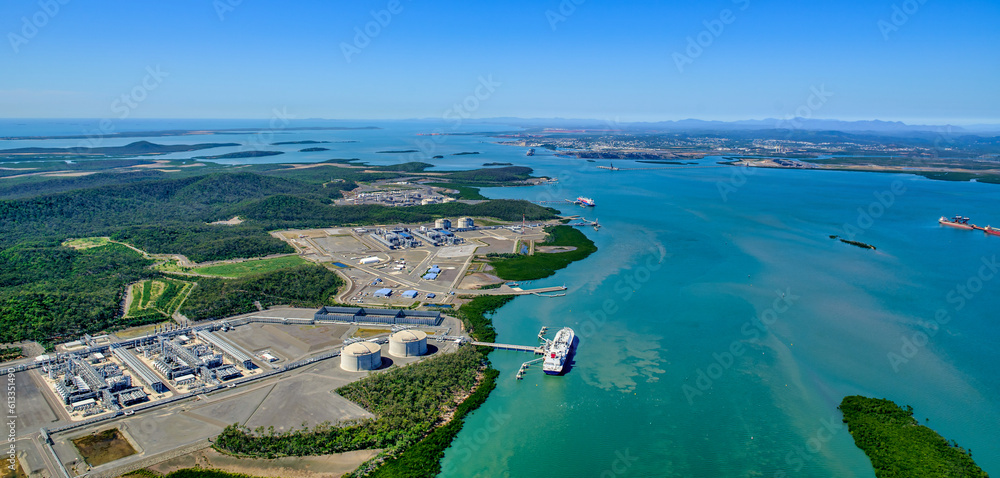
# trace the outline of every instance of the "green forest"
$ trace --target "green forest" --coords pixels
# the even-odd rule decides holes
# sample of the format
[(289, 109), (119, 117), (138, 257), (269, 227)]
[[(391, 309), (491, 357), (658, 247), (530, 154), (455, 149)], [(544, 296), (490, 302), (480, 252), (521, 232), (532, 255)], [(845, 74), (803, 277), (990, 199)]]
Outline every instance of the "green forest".
[(299, 307), (318, 307), (334, 302), (334, 297), (343, 282), (335, 273), (321, 266), (309, 264), (278, 271), (234, 279), (199, 278), (195, 287), (179, 311), (192, 320), (201, 320), (214, 319), (250, 312), (257, 310), (254, 301), (258, 301), (264, 307), (275, 305), (287, 305)]
[(87, 333), (94, 333), (119, 327), (161, 321), (163, 316), (130, 319), (125, 320), (120, 309), (127, 284), (156, 276), (147, 266), (152, 262), (125, 246), (113, 244), (81, 250), (64, 247), (55, 242), (28, 242), (0, 251), (0, 343), (31, 339), (51, 344)]
[(494, 269), (494, 273), (499, 277), (505, 280), (534, 280), (552, 276), (556, 271), (567, 267), (570, 263), (584, 259), (597, 250), (596, 245), (579, 230), (571, 226), (561, 225), (545, 228), (549, 236), (545, 242), (536, 243), (536, 246), (553, 246), (576, 247), (572, 251), (553, 253), (543, 253), (537, 252), (532, 255), (498, 255), (490, 260), (490, 264)]
[(960, 447), (955, 441), (950, 442), (931, 429), (920, 424), (913, 417), (913, 407), (902, 408), (890, 400), (870, 398), (861, 396), (848, 396), (843, 399), (839, 407), (857, 446), (865, 452), (871, 461), (877, 478), (950, 477), (964, 477), (987, 478), (987, 474), (974, 463), (971, 452)]
[[(476, 216), (508, 220), (553, 218), (556, 211), (524, 201), (495, 200), (474, 204), (454, 203), (398, 208), (378, 206), (332, 206), (332, 200), (361, 181), (395, 178), (428, 168), (427, 162), (384, 166), (342, 167), (351, 160), (331, 160), (328, 166), (300, 169), (280, 164), (252, 165), (236, 168), (209, 163), (199, 168), (179, 168), (177, 174), (127, 168), (150, 163), (144, 160), (112, 160), (75, 163), (37, 161), (39, 169), (83, 170), (94, 174), (61, 178), (38, 176), (7, 178), (0, 186), (0, 327), (0, 341), (36, 340), (48, 345), (87, 334), (162, 320), (162, 314), (139, 314), (125, 318), (122, 304), (127, 284), (163, 276), (147, 268), (152, 262), (123, 246), (114, 244), (79, 251), (59, 244), (70, 238), (105, 236), (155, 254), (182, 254), (196, 262), (255, 257), (294, 252), (288, 244), (268, 234), (268, 230), (343, 225), (430, 221), (440, 217)], [(199, 280), (181, 312), (196, 320), (250, 311), (255, 300), (265, 306), (274, 304), (319, 305), (331, 297), (339, 284), (334, 274), (320, 267), (227, 281), (219, 279)], [(530, 168), (509, 171), (453, 172), (438, 177), (497, 181), (520, 180), (530, 174)], [(208, 224), (240, 215), (246, 221), (237, 226)]]

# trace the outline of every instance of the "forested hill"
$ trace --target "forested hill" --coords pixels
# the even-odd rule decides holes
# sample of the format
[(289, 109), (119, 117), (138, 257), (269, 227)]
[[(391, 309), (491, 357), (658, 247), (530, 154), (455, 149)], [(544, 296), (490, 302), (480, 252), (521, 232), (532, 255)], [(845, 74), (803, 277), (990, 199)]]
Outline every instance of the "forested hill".
[[(202, 170), (184, 169), (165, 179), (158, 173), (108, 171), (90, 175), (58, 179), (0, 177), (0, 188), (12, 198), (0, 202), (0, 342), (32, 338), (49, 344), (81, 335), (166, 318), (150, 316), (123, 318), (121, 307), (127, 284), (160, 277), (139, 254), (116, 243), (79, 251), (62, 245), (65, 239), (106, 236), (152, 253), (183, 254), (197, 262), (294, 252), (289, 245), (267, 233), (274, 229), (402, 222), (426, 222), (441, 217), (477, 216), (511, 220), (552, 218), (556, 211), (524, 201), (496, 200), (475, 204), (453, 203), (408, 207), (360, 206), (334, 206), (331, 201), (357, 182), (403, 176), (392, 170), (421, 171), (429, 165), (410, 162), (404, 165), (358, 168), (330, 164), (314, 168), (296, 168), (285, 165), (259, 165), (236, 169), (208, 166)], [(273, 277), (248, 278), (234, 289), (223, 280), (208, 281), (189, 297), (192, 317), (206, 318), (231, 310), (242, 310), (255, 301), (316, 305), (335, 294), (338, 282), (334, 274), (321, 266), (306, 266), (298, 275), (316, 286), (316, 291), (282, 279), (290, 273), (284, 271)], [(227, 291), (225, 301), (216, 303), (202, 299), (207, 290)], [(208, 224), (238, 215), (246, 221), (236, 226)], [(511, 178), (520, 179), (528, 173), (518, 170)], [(125, 181), (114, 185), (116, 175)]]
[[(290, 227), (326, 227), (336, 225), (427, 221), (438, 217), (466, 215), (493, 217), (506, 220), (518, 220), (523, 216), (533, 220), (553, 218), (553, 210), (524, 201), (494, 200), (473, 205), (456, 203), (397, 208), (378, 206), (332, 206), (331, 199), (340, 195), (340, 189), (300, 180), (237, 172), (211, 174), (186, 178), (148, 181), (86, 189), (22, 199), (0, 201), (0, 247), (6, 248), (27, 240), (43, 239), (60, 240), (67, 238), (106, 235), (126, 240), (133, 236), (147, 239), (135, 246), (157, 253), (180, 253), (208, 260), (238, 257), (224, 252), (208, 255), (199, 249), (199, 234), (184, 234), (185, 230), (206, 234), (206, 241), (252, 239), (266, 246), (261, 255), (289, 250), (278, 246), (281, 242), (266, 234), (266, 230)], [(206, 223), (235, 216), (240, 215), (249, 221), (239, 228), (206, 227)], [(153, 238), (156, 228), (169, 237), (187, 236), (183, 243)]]
[(217, 219), (218, 213), (234, 204), (275, 194), (295, 193), (303, 197), (322, 198), (322, 187), (287, 179), (267, 177), (249, 173), (213, 174), (198, 177), (153, 181), (101, 187), (18, 200), (0, 201), (0, 244), (7, 246), (23, 240), (49, 236), (57, 238), (106, 234), (121, 227), (171, 221), (202, 223)]

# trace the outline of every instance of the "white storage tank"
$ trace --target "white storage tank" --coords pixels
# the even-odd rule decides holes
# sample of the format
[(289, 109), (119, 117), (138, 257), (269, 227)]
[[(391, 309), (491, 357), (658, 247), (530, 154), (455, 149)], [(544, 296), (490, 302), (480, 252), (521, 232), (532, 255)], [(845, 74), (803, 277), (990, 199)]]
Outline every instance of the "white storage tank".
[(451, 228), (451, 221), (448, 219), (437, 219), (435, 222), (435, 228), (438, 229), (446, 229), (446, 230)]
[(377, 344), (363, 341), (350, 344), (344, 348), (341, 355), (341, 369), (348, 371), (365, 371), (378, 369), (381, 365), (381, 347)]
[(427, 338), (426, 333), (418, 330), (404, 330), (390, 335), (389, 346), (389, 353), (394, 356), (399, 357), (421, 356), (427, 354)]
[(474, 220), (469, 217), (463, 217), (458, 220), (458, 228), (463, 229), (470, 229), (474, 227)]

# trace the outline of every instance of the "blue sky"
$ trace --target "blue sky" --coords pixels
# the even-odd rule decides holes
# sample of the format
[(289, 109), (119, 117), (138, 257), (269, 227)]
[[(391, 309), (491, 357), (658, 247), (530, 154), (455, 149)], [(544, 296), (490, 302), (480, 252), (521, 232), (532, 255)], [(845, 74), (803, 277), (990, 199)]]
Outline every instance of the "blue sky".
[[(899, 120), (914, 123), (1000, 123), (1000, 2), (923, 0), (814, 1), (710, 0), (695, 2), (613, 2), (594, 0), (513, 0), (502, 2), (375, 0), (346, 2), (241, 0), (82, 2), (78, 0), (5, 1), (0, 6), (0, 117), (167, 118), (268, 118), (278, 109), (300, 118), (390, 119), (401, 118), (439, 118), (446, 115), (589, 118), (649, 121), (691, 118), (727, 120), (788, 117), (798, 112), (817, 118)], [(373, 37), (357, 37), (366, 27)], [(379, 11), (386, 26), (375, 23)]]

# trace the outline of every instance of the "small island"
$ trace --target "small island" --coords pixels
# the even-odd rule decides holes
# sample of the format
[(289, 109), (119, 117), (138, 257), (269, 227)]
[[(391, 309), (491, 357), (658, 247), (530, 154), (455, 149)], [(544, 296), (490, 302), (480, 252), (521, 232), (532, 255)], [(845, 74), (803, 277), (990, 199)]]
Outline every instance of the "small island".
[(902, 408), (890, 400), (870, 398), (861, 396), (848, 396), (843, 399), (839, 407), (857, 446), (864, 451), (871, 461), (877, 478), (900, 478), (948, 476), (989, 478), (987, 474), (974, 463), (971, 452), (959, 446), (954, 441), (950, 442), (931, 429), (918, 423), (913, 417), (913, 409), (909, 406)]
[(458, 156), (463, 155), (476, 155), (481, 154), (478, 152), (461, 152), (457, 153), (453, 153), (452, 155)]
[(35, 155), (58, 156), (72, 155), (103, 156), (108, 157), (130, 155), (128, 156), (155, 155), (182, 152), (187, 152), (222, 147), (229, 147), (240, 146), (236, 143), (205, 143), (189, 145), (163, 145), (145, 141), (138, 141), (123, 146), (101, 147), (46, 148), (36, 147), (8, 149), (0, 150), (0, 156), (31, 156)]
[(311, 147), (309, 148), (305, 148), (299, 151), (300, 152), (316, 152), (329, 151), (329, 149), (328, 148), (318, 147)]
[(418, 150), (414, 150), (410, 149), (412, 150), (392, 150), (378, 151), (375, 153), (380, 154), (395, 154), (414, 153), (419, 152)]
[(841, 242), (865, 249), (876, 250), (875, 246), (865, 243), (857, 241), (841, 238), (837, 235), (830, 235), (829, 237), (832, 239), (839, 239)]
[(514, 163), (504, 162), (491, 162), (489, 163), (483, 163), (483, 166), (489, 167), (490, 166), (512, 166), (513, 164)]
[(284, 152), (278, 151), (242, 151), (238, 152), (229, 153), (211, 156), (203, 156), (190, 158), (196, 160), (207, 160), (232, 159), (262, 157), (278, 155), (284, 154)]
[(303, 141), (291, 141), (279, 142), (271, 143), (271, 145), (298, 145), (317, 144), (321, 144), (330, 143), (330, 141), (301, 140)]

